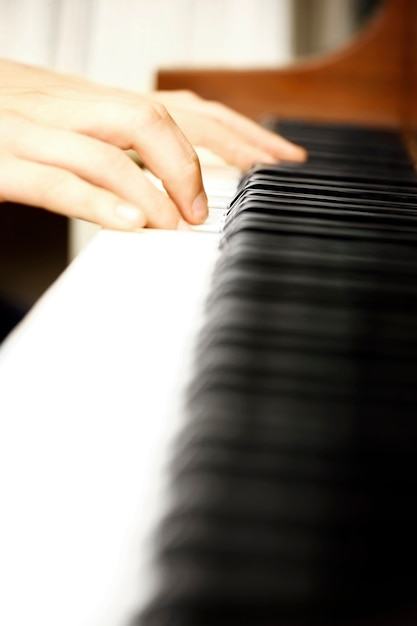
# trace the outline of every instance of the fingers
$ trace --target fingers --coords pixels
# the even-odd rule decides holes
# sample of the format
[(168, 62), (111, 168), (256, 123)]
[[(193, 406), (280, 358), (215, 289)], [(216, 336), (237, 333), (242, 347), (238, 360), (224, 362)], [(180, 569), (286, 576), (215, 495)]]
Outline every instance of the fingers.
[[(85, 92), (80, 89), (66, 90), (55, 90), (49, 88), (47, 93), (34, 93), (31, 104), (36, 106), (36, 119), (41, 122), (70, 130), (99, 139), (102, 143), (111, 144), (125, 150), (132, 148), (137, 152), (150, 171), (160, 178), (173, 204), (186, 221), (195, 224), (203, 223), (208, 213), (207, 202), (197, 155), (189, 142), (162, 105), (140, 98), (113, 96), (105, 97), (103, 93)], [(18, 110), (30, 118), (30, 98), (26, 97)], [(152, 214), (161, 213), (160, 200)], [(169, 203), (169, 197), (164, 202)]]
[(199, 161), (194, 149), (163, 106), (145, 101), (137, 103), (112, 103), (100, 110), (100, 106), (93, 102), (85, 111), (85, 127), (81, 130), (125, 149), (133, 149), (138, 153), (148, 169), (163, 182), (164, 187), (184, 218), (192, 224), (199, 224), (208, 216), (207, 199), (203, 185)]
[[(10, 154), (21, 160), (41, 164), (46, 167), (66, 170), (78, 179), (79, 194), (88, 194), (79, 187), (82, 181), (92, 188), (108, 192), (117, 200), (139, 208), (144, 216), (146, 224), (153, 227), (176, 228), (181, 217), (191, 224), (200, 224), (206, 219), (208, 210), (198, 158), (189, 140), (194, 144), (207, 147), (231, 163), (245, 169), (257, 162), (275, 162), (282, 159), (301, 160), (306, 158), (305, 151), (219, 103), (206, 101), (188, 92), (170, 92), (160, 95), (172, 103), (171, 112), (188, 137), (188, 140), (163, 105), (144, 98), (118, 90), (78, 85), (70, 87), (47, 87), (39, 91), (32, 91), (15, 89), (6, 94), (0, 94), (0, 109), (8, 106), (29, 118), (36, 115), (36, 122), (41, 128), (28, 125), (25, 132), (13, 133), (13, 142), (9, 143)], [(137, 167), (120, 150), (133, 149), (153, 174), (161, 180), (168, 195), (159, 192)], [(0, 143), (7, 135), (0, 118)], [(49, 169), (44, 175), (55, 179), (58, 173)], [(95, 221), (100, 221), (100, 212), (89, 210), (89, 215), (96, 215)], [(12, 148), (17, 136), (19, 140)]]
[(209, 117), (205, 117), (203, 123), (200, 115), (188, 111), (186, 113), (179, 111), (176, 115), (176, 119), (179, 125), (186, 128), (187, 133), (196, 145), (203, 146), (220, 156), (227, 162), (238, 167), (244, 171), (256, 163), (274, 163), (278, 160), (270, 151), (248, 141), (228, 127), (220, 124)]
[(50, 210), (67, 216), (80, 218), (97, 223), (109, 228), (127, 230), (143, 227), (146, 223), (146, 217), (140, 208), (122, 202), (115, 196), (109, 192), (99, 189), (80, 179), (70, 172), (51, 166), (24, 160), (3, 153), (0, 157), (0, 200), (21, 203)]
[(305, 149), (268, 130), (246, 117), (217, 102), (206, 102), (207, 109), (212, 117), (232, 129), (239, 135), (266, 152), (276, 159), (282, 160), (299, 161), (304, 161), (307, 157), (307, 153)]
[(0, 143), (2, 147), (0, 178), (0, 199), (28, 204), (49, 209), (53, 211), (95, 222), (110, 228), (129, 229), (142, 227), (177, 228), (180, 221), (180, 213), (170, 198), (156, 189), (143, 173), (121, 150), (98, 140), (72, 132), (43, 126), (16, 114), (3, 114), (0, 123)]
[[(54, 106), (51, 118), (51, 95), (43, 102), (38, 100), (37, 115), (44, 114), (44, 121), (52, 121), (55, 125), (72, 129), (123, 149), (133, 149), (138, 153), (148, 169), (161, 180), (170, 197), (184, 218), (191, 223), (199, 224), (207, 217), (208, 209), (198, 158), (193, 148), (182, 132), (162, 105), (140, 98), (105, 97), (101, 94), (95, 97), (90, 94), (76, 91), (69, 100), (66, 92), (58, 112)], [(54, 96), (59, 99), (59, 93)]]
[(165, 102), (174, 118), (190, 139), (194, 145), (201, 145), (209, 148), (221, 156), (227, 161), (244, 169), (257, 162), (274, 162), (282, 160), (297, 161), (303, 161), (308, 157), (305, 149), (268, 130), (246, 117), (219, 103), (205, 100), (188, 91), (174, 92), (155, 92), (154, 97)]

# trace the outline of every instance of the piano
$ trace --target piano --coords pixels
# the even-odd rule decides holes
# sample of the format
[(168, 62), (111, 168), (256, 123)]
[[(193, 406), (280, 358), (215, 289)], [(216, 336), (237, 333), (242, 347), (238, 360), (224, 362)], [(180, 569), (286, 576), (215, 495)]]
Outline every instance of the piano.
[(266, 116), (292, 139), (304, 139), (312, 157), (305, 166), (256, 167), (240, 180), (239, 172), (210, 164), (205, 172), (217, 182), (209, 198), (214, 209), (207, 225), (192, 232), (100, 233), (51, 288), (0, 349), (0, 491), (2, 506), (0, 541), (1, 623), (85, 626), (204, 626), (228, 624), (293, 626), (328, 625), (408, 626), (415, 623), (414, 457), (416, 438), (416, 348), (415, 143), (416, 108), (415, 77), (417, 6), (412, 0), (388, 0), (363, 33), (336, 55), (276, 71), (167, 71), (159, 73), (159, 88), (191, 88), (206, 97), (219, 99), (254, 117)]

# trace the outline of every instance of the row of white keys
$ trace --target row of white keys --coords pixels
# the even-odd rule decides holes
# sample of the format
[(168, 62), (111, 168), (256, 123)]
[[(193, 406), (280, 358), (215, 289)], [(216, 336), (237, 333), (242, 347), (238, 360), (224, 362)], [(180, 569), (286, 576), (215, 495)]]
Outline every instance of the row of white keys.
[[(213, 208), (212, 223), (193, 232), (144, 231), (131, 234), (103, 231), (87, 247), (0, 348), (0, 498), (2, 509), (0, 520), (0, 623), (15, 626), (32, 623), (50, 626), (126, 626), (131, 616), (145, 604), (153, 585), (149, 567), (151, 534), (165, 507), (165, 469), (172, 439), (181, 424), (182, 390), (190, 375), (193, 339), (201, 321), (201, 310), (218, 253), (219, 225), (225, 207)], [(213, 195), (207, 180), (208, 198), (225, 197), (225, 180), (233, 177), (228, 175), (218, 177), (217, 190)]]

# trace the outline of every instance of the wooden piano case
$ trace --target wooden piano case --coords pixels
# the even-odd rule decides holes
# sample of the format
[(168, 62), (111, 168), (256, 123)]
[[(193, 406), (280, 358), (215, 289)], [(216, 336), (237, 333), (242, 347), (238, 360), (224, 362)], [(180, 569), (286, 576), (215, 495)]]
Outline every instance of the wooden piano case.
[(386, 0), (365, 28), (351, 43), (332, 54), (297, 63), (292, 67), (277, 69), (237, 70), (219, 69), (176, 69), (160, 70), (157, 79), (157, 89), (189, 89), (208, 99), (219, 100), (258, 121), (268, 114), (280, 118), (302, 119), (306, 121), (349, 122), (367, 125), (400, 128), (407, 132), (416, 126), (417, 118), (417, 36), (417, 3), (413, 0)]

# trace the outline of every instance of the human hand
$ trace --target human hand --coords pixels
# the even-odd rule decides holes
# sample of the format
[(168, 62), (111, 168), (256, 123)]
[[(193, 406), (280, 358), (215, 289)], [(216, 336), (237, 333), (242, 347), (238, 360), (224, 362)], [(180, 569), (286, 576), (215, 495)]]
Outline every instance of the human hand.
[(174, 119), (194, 146), (199, 146), (207, 148), (223, 158), (226, 162), (245, 170), (257, 163), (274, 163), (278, 161), (303, 161), (308, 157), (305, 149), (266, 129), (245, 116), (218, 102), (206, 100), (189, 91), (156, 91), (150, 95), (156, 101), (165, 105)]
[[(198, 224), (207, 217), (207, 205), (198, 158), (190, 143), (161, 102), (171, 100), (177, 119), (192, 141), (212, 149), (231, 162), (243, 168), (256, 161), (278, 158), (280, 139), (255, 124), (220, 105), (208, 103), (188, 93), (160, 93), (144, 96), (91, 83), (83, 79), (59, 74), (6, 61), (0, 61), (0, 199), (41, 207), (73, 217), (85, 219), (110, 228), (129, 230), (144, 227), (177, 228), (187, 223)], [(167, 193), (162, 193), (124, 152), (132, 148), (152, 173), (161, 180)], [(302, 150), (291, 153), (291, 144), (283, 141), (283, 158), (302, 158)], [(229, 144), (225, 150), (225, 132)]]
[[(13, 63), (16, 76), (0, 89), (0, 199), (41, 207), (73, 217), (78, 217), (112, 228), (128, 230), (145, 226), (175, 228), (184, 221), (197, 225), (206, 218), (207, 208), (198, 159), (191, 145), (162, 105), (139, 96), (124, 97), (110, 90), (106, 92), (92, 84), (56, 74), (25, 68)], [(128, 149), (134, 149), (154, 174), (163, 181), (167, 194), (157, 190), (140, 168), (124, 153)]]

